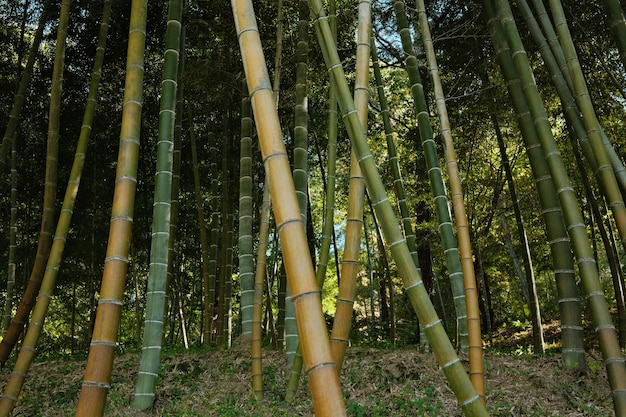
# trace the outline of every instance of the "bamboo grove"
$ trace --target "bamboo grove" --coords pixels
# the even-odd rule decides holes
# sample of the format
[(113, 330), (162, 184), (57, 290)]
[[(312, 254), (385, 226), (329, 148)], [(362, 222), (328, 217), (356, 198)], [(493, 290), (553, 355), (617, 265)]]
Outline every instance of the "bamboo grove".
[[(537, 356), (549, 351), (559, 354), (564, 372), (585, 372), (587, 350), (600, 349), (616, 415), (626, 417), (626, 300), (623, 269), (626, 256), (626, 170), (623, 163), (626, 144), (626, 25), (623, 8), (617, 0), (577, 3), (569, 0), (397, 1), (170, 0), (159, 5), (142, 0), (69, 1), (0, 0), (0, 126), (4, 131), (0, 152), (2, 231), (3, 336), (0, 345), (0, 363), (10, 375), (0, 398), (0, 415), (10, 415), (16, 405), (35, 354), (87, 355), (75, 415), (104, 415), (119, 350), (140, 351), (132, 408), (149, 410), (158, 396), (162, 349), (196, 346), (204, 352), (236, 348), (250, 361), (250, 394), (264, 402), (264, 350), (283, 350), (291, 378), (284, 382), (285, 402), (292, 403), (298, 390), (308, 389), (316, 416), (348, 415), (340, 378), (351, 344), (385, 347), (411, 346), (435, 357), (463, 414), (488, 416), (490, 388), (482, 354), (507, 342), (497, 336), (517, 327), (531, 333), (530, 348)], [(542, 334), (554, 322), (556, 335)]]

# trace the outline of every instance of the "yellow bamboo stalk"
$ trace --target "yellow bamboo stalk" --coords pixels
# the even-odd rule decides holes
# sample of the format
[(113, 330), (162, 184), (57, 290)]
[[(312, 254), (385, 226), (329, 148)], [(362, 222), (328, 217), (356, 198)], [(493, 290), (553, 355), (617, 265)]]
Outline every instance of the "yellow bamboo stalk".
[(287, 278), (290, 286), (301, 343), (304, 361), (315, 412), (317, 416), (346, 416), (345, 406), (331, 352), (323, 315), (321, 301), (310, 256), (303, 256), (309, 252), (304, 226), (301, 221), (300, 212), (277, 112), (274, 105), (274, 97), (262, 48), (251, 0), (231, 0), (232, 7), (246, 76), (255, 118), (263, 160), (269, 179), (271, 199), (275, 202), (273, 208), (282, 248)]
[(399, 227), (396, 216), (390, 203), (360, 122), (357, 116), (355, 107), (335, 44), (328, 20), (320, 0), (309, 0), (318, 38), (329, 73), (337, 82), (339, 102), (352, 144), (367, 183), (375, 212), (381, 223), (385, 239), (403, 280), (407, 294), (420, 321), (424, 326), (426, 334), (433, 347), (437, 360), (448, 380), (450, 385), (466, 415), (477, 416), (488, 416), (487, 410), (477, 394), (456, 353), (436, 313), (406, 244)]
[(463, 199), (463, 194), (457, 161), (445, 99), (439, 72), (425, 8), (424, 0), (417, 0), (417, 6), (419, 17), (420, 30), (425, 48), (429, 72), (433, 82), (437, 109), (441, 126), (441, 134), (444, 140), (446, 163), (450, 185), (452, 205), (457, 227), (457, 236), (464, 282), (468, 326), (470, 379), (481, 399), (485, 403), (485, 389), (483, 359), (483, 352), (480, 323), (480, 314), (478, 300), (478, 294), (474, 269), (469, 231), (469, 227)]
[(103, 415), (110, 382), (121, 314), (129, 256), (130, 238), (132, 230), (141, 124), (143, 71), (147, 0), (133, 0), (131, 8), (131, 17), (127, 58), (127, 70), (120, 138), (120, 145), (108, 243), (97, 311), (91, 344), (76, 413), (77, 416), (92, 417)]
[[(96, 52), (87, 101), (73, 163), (67, 187), (65, 193), (63, 203), (41, 287), (18, 357), (0, 400), (0, 416), (7, 416), (11, 414), (16, 402), (35, 354), (35, 348), (40, 338), (55, 286), (70, 226), (85, 160), (94, 116), (106, 41), (111, 4), (110, 0), (105, 0), (102, 21), (100, 26), (98, 46)], [(69, 17), (69, 2), (65, 11)]]
[[(347, 221), (344, 254), (341, 269), (341, 279), (338, 291), (337, 306), (331, 334), (331, 346), (338, 373), (340, 373), (344, 360), (349, 338), (356, 287), (356, 282), (359, 266), (359, 257), (361, 242), (361, 231), (363, 223), (365, 180), (353, 151), (351, 158)], [(367, 132), (367, 123), (369, 96), (369, 73), (371, 30), (371, 0), (360, 0), (358, 11), (358, 32), (356, 58), (356, 73), (354, 97), (355, 105), (364, 132)]]

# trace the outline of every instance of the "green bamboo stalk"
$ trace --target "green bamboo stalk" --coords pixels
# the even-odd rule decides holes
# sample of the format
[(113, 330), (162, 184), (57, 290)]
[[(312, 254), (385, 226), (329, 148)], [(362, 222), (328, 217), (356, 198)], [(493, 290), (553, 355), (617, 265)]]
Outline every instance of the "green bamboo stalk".
[[(36, 345), (42, 332), (45, 319), (56, 281), (70, 225), (90, 137), (95, 110), (107, 36), (111, 5), (109, 0), (105, 0), (93, 68), (90, 82), (89, 91), (81, 128), (71, 172), (53, 242), (38, 298), (29, 323), (28, 329), (15, 365), (0, 400), (0, 415), (9, 416), (14, 407), (33, 359)], [(69, 2), (65, 7), (69, 8)]]
[[(327, 173), (325, 181), (325, 191), (324, 212), (320, 247), (316, 273), (316, 281), (321, 293), (326, 274), (329, 261), (330, 247), (334, 237), (335, 193), (337, 145), (337, 127), (338, 121), (336, 92), (333, 79), (330, 80), (328, 105), (329, 109), (327, 133), (328, 137), (327, 158)], [(298, 345), (287, 383), (285, 401), (290, 404), (294, 401), (298, 388), (303, 365), (301, 346)], [(332, 27), (335, 21), (333, 32), (336, 43), (336, 29), (335, 14), (336, 4), (335, 0), (330, 0), (329, 5), (331, 12), (330, 19)], [(320, 166), (323, 182), (325, 177), (320, 155)], [(308, 4), (304, 3), (308, 15)], [(339, 268), (337, 268), (337, 276), (340, 276)]]
[(157, 377), (159, 371), (162, 340), (168, 261), (168, 245), (170, 234), (170, 219), (171, 213), (174, 128), (175, 119), (182, 9), (182, 2), (178, 0), (170, 0), (167, 25), (161, 90), (155, 183), (150, 263), (146, 297), (146, 304), (144, 330), (142, 340), (142, 353), (135, 388), (133, 407), (141, 410), (150, 408), (154, 402)]
[(419, 263), (416, 240), (413, 230), (411, 216), (409, 212), (406, 195), (395, 144), (387, 100), (384, 90), (382, 76), (380, 68), (378, 56), (374, 39), (372, 38), (371, 52), (372, 58), (372, 63), (380, 106), (387, 147), (387, 153), (389, 157), (389, 163), (392, 173), (394, 181), (394, 187), (401, 217), (404, 234), (406, 242), (416, 267), (419, 269)]
[(110, 231), (98, 306), (90, 349), (76, 412), (77, 416), (93, 417), (102, 415), (109, 387), (120, 321), (127, 268), (134, 207), (141, 124), (142, 94), (147, 7), (147, 0), (133, 0), (131, 8), (126, 81), (123, 107), (117, 172), (112, 211)]
[(624, 17), (623, 7), (618, 0), (603, 0), (604, 6), (607, 12), (610, 26), (614, 36), (624, 68), (626, 69), (626, 21)]
[[(28, 283), (16, 312), (0, 344), (0, 366), (6, 362), (13, 348), (16, 344), (32, 309), (36, 302), (36, 297), (39, 291), (52, 244), (55, 220), (55, 209), (57, 189), (58, 163), (58, 144), (60, 124), (62, 87), (67, 30), (69, 18), (71, 0), (64, 0), (61, 5), (61, 12), (57, 32), (55, 56), (50, 93), (50, 103), (48, 121), (48, 128), (44, 190), (41, 226), (35, 262), (31, 271)], [(10, 146), (10, 137), (15, 133), (14, 129), (8, 137)], [(6, 158), (6, 150), (5, 157), (0, 158), (0, 162), (4, 162)], [(15, 98), (18, 102), (26, 98)], [(25, 95), (27, 84), (22, 91)], [(15, 103), (20, 107), (21, 103)], [(37, 52), (35, 47), (33, 53)]]
[(300, 338), (303, 348), (303, 355), (315, 412), (319, 416), (345, 416), (346, 412), (337, 374), (333, 361), (323, 315), (321, 302), (309, 251), (304, 227), (302, 223), (287, 155), (282, 139), (282, 135), (268, 73), (264, 57), (254, 11), (250, 0), (233, 0), (231, 3), (249, 89), (264, 162), (269, 178), (270, 193), (274, 202), (274, 213), (283, 253), (284, 263), (293, 298)]
[(294, 307), (293, 304), (289, 282), (287, 280), (284, 301), (284, 338), (287, 364), (292, 366), (295, 359), (299, 337), (298, 335), (297, 326)]
[(622, 195), (626, 195), (626, 168), (623, 163), (621, 159), (618, 155), (613, 146), (610, 142), (604, 131), (601, 126), (601, 132), (603, 143), (605, 147), (609, 157), (619, 187)]
[(417, 7), (421, 33), (427, 59), (430, 75), (433, 82), (437, 109), (441, 126), (441, 133), (444, 139), (444, 146), (449, 180), (456, 224), (461, 266), (463, 274), (467, 313), (468, 329), (468, 340), (470, 375), (473, 384), (484, 402), (485, 400), (484, 373), (480, 316), (477, 287), (472, 254), (469, 226), (464, 204), (463, 193), (452, 135), (445, 100), (445, 96), (439, 74), (433, 42), (429, 27), (424, 0), (417, 0)]
[[(225, 252), (226, 265), (225, 270), (226, 283), (225, 310), (226, 325), (224, 331), (224, 339), (228, 347), (232, 346), (233, 337), (232, 314), (232, 303), (233, 281), (232, 277), (234, 266), (234, 260), (233, 256), (234, 248), (234, 225), (235, 219), (233, 203), (233, 199), (230, 193), (227, 199), (229, 213), (227, 215), (227, 224)], [(233, 182), (230, 178), (228, 182), (229, 191), (233, 189)]]
[(464, 280), (460, 257), (452, 225), (446, 192), (439, 163), (427, 106), (419, 73), (417, 59), (414, 53), (405, 8), (403, 1), (394, 1), (394, 8), (405, 57), (405, 68), (409, 77), (411, 92), (413, 96), (415, 111), (419, 126), (419, 131), (428, 171), (429, 179), (434, 198), (436, 212), (450, 279), (457, 319), (457, 326), (462, 352), (467, 353), (469, 349), (467, 318), (467, 311), (464, 290)]
[[(518, 5), (535, 40), (539, 47), (561, 99), (566, 119), (581, 146), (590, 165), (600, 184), (605, 185), (601, 173), (598, 169), (598, 164), (577, 104), (573, 96), (574, 89), (571, 85), (571, 79), (566, 65), (565, 70), (570, 82), (569, 86), (563, 81), (564, 75), (555, 62), (555, 57), (551, 51), (555, 50), (566, 59), (564, 52), (558, 43), (551, 49), (547, 47), (546, 40), (543, 36), (530, 9), (524, 0), (519, 0)], [(621, 161), (610, 144), (599, 123), (598, 125), (601, 142), (598, 138), (598, 132), (595, 132), (595, 139), (598, 147), (604, 147), (607, 153), (617, 181), (617, 191), (614, 184), (609, 184), (607, 189), (613, 189), (613, 195), (617, 194), (618, 199), (626, 190), (626, 172)], [(553, 32), (550, 20), (543, 24)], [(618, 299), (618, 311), (623, 311), (623, 305)], [(570, 135), (575, 152), (577, 143)], [(622, 334), (620, 330), (620, 345), (622, 345)], [(623, 326), (622, 322), (620, 319), (620, 326)], [(546, 13), (544, 8), (541, 13)], [(590, 104), (588, 99), (586, 105)]]
[[(549, 45), (534, 17), (530, 8), (525, 0), (519, 0), (518, 5), (543, 58), (561, 100), (564, 114), (568, 123), (573, 130), (594, 173), (600, 184), (605, 184), (607, 180), (602, 178), (602, 173), (599, 169), (594, 150), (579, 110), (579, 106), (574, 98), (575, 92), (566, 62), (563, 69), (558, 56), (562, 56), (565, 61), (563, 50), (558, 43)], [(610, 164), (613, 169), (619, 190), (622, 194), (626, 192), (626, 169), (604, 133), (602, 127), (598, 124), (599, 134)], [(550, 21), (543, 23), (544, 30), (549, 30), (553, 32)], [(600, 146), (596, 131), (595, 138), (598, 147)], [(616, 184), (608, 184), (608, 189), (612, 189)]]
[(307, 219), (308, 181), (308, 116), (307, 93), (308, 51), (309, 12), (306, 0), (299, 0), (298, 5), (299, 11), (298, 32), (297, 53), (298, 61), (296, 65), (295, 98), (294, 152), (294, 163), (293, 176), (303, 224), (306, 225)]
[(591, 309), (593, 321), (612, 389), (615, 408), (618, 415), (626, 415), (626, 367), (618, 344), (615, 330), (598, 275), (597, 267), (593, 259), (593, 254), (580, 209), (574, 190), (570, 183), (561, 155), (556, 145), (541, 97), (534, 82), (530, 64), (523, 48), (508, 2), (504, 0), (497, 0), (505, 33), (513, 51), (513, 59), (520, 76), (523, 91), (535, 121), (535, 127), (538, 131), (540, 142), (556, 187), (575, 255), (577, 259), (581, 277)]
[[(322, 231), (316, 275), (316, 280), (321, 290), (321, 285), (325, 278), (329, 261), (330, 247), (333, 238), (334, 232), (335, 198), (336, 170), (337, 148), (337, 133), (338, 119), (336, 90), (334, 81), (331, 77), (329, 85), (328, 109), (329, 108), (327, 131), (328, 139), (326, 163), (326, 190), (324, 206), (324, 213)], [(330, 0), (329, 3), (331, 29), (336, 43), (336, 17), (335, 12), (336, 4), (336, 0)], [(339, 277), (339, 267), (337, 273)]]
[(519, 0), (518, 6), (534, 40), (538, 46), (546, 67), (550, 74), (558, 94), (561, 99), (564, 114), (568, 123), (573, 130), (594, 173), (598, 176), (598, 165), (585, 128), (580, 115), (578, 106), (573, 96), (574, 91), (564, 54), (545, 9), (541, 3), (540, 17), (544, 32), (553, 39), (549, 42), (542, 32), (530, 8), (525, 0)]
[[(307, 92), (308, 52), (309, 11), (306, 0), (298, 0), (299, 14), (297, 52), (298, 60), (296, 68), (295, 115), (294, 138), (294, 161), (293, 176), (303, 224), (307, 225), (308, 177), (308, 115)], [(286, 351), (288, 364), (292, 365), (298, 353), (298, 336), (294, 321), (290, 320), (292, 309), (290, 292), (287, 286), (285, 331), (286, 335)]]
[(209, 326), (207, 316), (209, 316), (206, 306), (206, 298), (208, 298), (210, 273), (209, 266), (210, 262), (209, 249), (209, 244), (206, 227), (206, 220), (203, 203), (204, 201), (201, 191), (198, 164), (196, 140), (194, 125), (193, 107), (189, 104), (188, 108), (189, 128), (189, 132), (191, 147), (194, 182), (194, 192), (196, 203), (201, 250), (202, 266), (202, 289), (205, 300), (203, 303), (203, 341), (206, 345), (210, 343), (210, 339), (205, 339), (205, 337), (210, 337), (210, 331), (206, 332), (207, 326)]
[[(580, 153), (577, 147), (572, 148), (575, 157), (576, 163), (587, 199), (589, 208), (590, 219), (591, 235), (594, 248), (594, 255), (598, 254), (594, 235), (596, 227), (604, 246), (607, 261), (610, 270), (614, 288), (619, 328), (618, 334), (620, 346), (623, 350), (626, 346), (626, 311), (624, 302), (623, 285), (623, 274), (620, 264), (610, 219), (603, 215), (600, 211), (598, 201), (592, 188)], [(610, 234), (606, 230), (605, 223), (608, 225)]]
[[(183, 82), (177, 82), (176, 101), (176, 115), (174, 129), (173, 160), (172, 171), (171, 206), (168, 246), (166, 289), (164, 309), (164, 314), (167, 314), (168, 305), (170, 304), (170, 295), (174, 289), (169, 287), (175, 278), (176, 240), (176, 232), (178, 224), (180, 183), (181, 160), (183, 105)], [(184, 71), (185, 28), (181, 26), (180, 38), (178, 68), (178, 79), (182, 79), (182, 75)], [(172, 332), (170, 340), (173, 340), (173, 331), (177, 315), (180, 315), (174, 309), (170, 314), (170, 320)], [(163, 331), (163, 340), (165, 340), (165, 331)], [(184, 331), (184, 322), (182, 325)]]
[[(375, 319), (375, 308), (373, 282), (373, 275), (372, 256), (370, 246), (370, 232), (368, 229), (367, 216), (364, 214), (363, 230), (367, 260), (367, 271), (369, 295), (371, 317), (368, 318), (366, 309), (366, 318), (368, 322), (368, 328), (370, 340), (375, 340), (375, 332), (374, 330), (376, 326)], [(372, 217), (374, 217), (374, 213), (371, 204), (371, 199), (367, 195), (370, 211), (368, 214)]]
[(569, 88), (573, 91), (572, 79), (571, 78), (567, 66), (566, 60), (561, 47), (556, 33), (544, 4), (542, 0), (532, 0), (533, 6), (535, 8), (539, 22), (544, 33), (550, 49), (565, 80)]
[(221, 149), (222, 153), (221, 170), (221, 198), (222, 202), (221, 213), (222, 228), (220, 239), (220, 260), (219, 271), (218, 314), (216, 330), (216, 345), (220, 347), (229, 347), (231, 342), (231, 311), (232, 269), (233, 217), (231, 206), (229, 154), (229, 147), (230, 139), (229, 124), (230, 114), (224, 118), (224, 129), (222, 137)]
[(263, 385), (262, 364), (261, 315), (261, 299), (263, 287), (267, 269), (266, 263), (267, 257), (268, 239), (270, 226), (271, 202), (269, 188), (266, 175), (264, 184), (265, 184), (262, 203), (260, 221), (259, 239), (257, 257), (257, 267), (255, 275), (255, 295), (253, 316), (252, 339), (252, 389), (258, 401), (263, 400)]
[[(45, 0), (42, 11), (39, 17), (38, 25), (29, 51), (26, 65), (22, 73), (20, 81), (9, 116), (9, 121), (5, 130), (0, 148), (0, 172), (6, 171), (6, 157), (9, 151), (13, 137), (17, 130), (21, 110), (25, 102), (28, 88), (31, 79), (38, 50), (43, 36), (43, 32), (47, 21), (51, 0)], [(5, 363), (6, 359), (0, 362)]]
[(212, 338), (214, 331), (213, 317), (215, 312), (215, 297), (217, 282), (218, 258), (218, 246), (220, 226), (219, 217), (219, 196), (217, 158), (217, 141), (216, 136), (210, 132), (208, 137), (211, 180), (210, 195), (210, 206), (211, 212), (210, 223), (211, 231), (210, 235), (209, 258), (209, 279), (204, 285), (204, 293), (205, 291), (203, 316), (204, 321), (203, 328), (204, 333), (203, 340), (206, 345), (212, 344)]
[(245, 79), (242, 83), (244, 93), (241, 105), (241, 138), (239, 188), (239, 225), (238, 230), (239, 234), (238, 243), (240, 292), (241, 296), (240, 305), (240, 310), (242, 325), (242, 336), (252, 338), (253, 328), (253, 319), (255, 287), (254, 259), (253, 250), (253, 201), (252, 190), (253, 186), (252, 171), (252, 115)]
[(276, 46), (274, 66), (273, 91), (275, 103), (275, 107), (278, 108), (279, 103), (282, 62), (283, 37), (284, 35), (284, 15), (283, 0), (277, 0), (277, 16), (276, 39)]
[(493, 5), (489, 2), (484, 2), (488, 18), (488, 26), (496, 51), (496, 57), (501, 68), (518, 121), (539, 195), (546, 232), (552, 255), (561, 321), (562, 361), (567, 368), (585, 369), (585, 363), (583, 333), (578, 287), (575, 279), (574, 262), (572, 255), (570, 239), (567, 233), (556, 189), (541, 147), (539, 139), (513, 60), (512, 55)]
[[(556, 75), (550, 70), (558, 90), (558, 82), (561, 77), (565, 79), (569, 91), (573, 92), (574, 88), (563, 51), (542, 0), (532, 0), (534, 6), (539, 20), (545, 36), (544, 40), (548, 42), (553, 57), (556, 61), (561, 75)], [(601, 130), (602, 137), (621, 190), (623, 194), (626, 194), (626, 170), (621, 160), (610, 143), (603, 130)], [(520, 9), (523, 13), (533, 36), (540, 46), (540, 50), (549, 70), (551, 65), (549, 56), (542, 45), (542, 41), (537, 34), (541, 32), (533, 27), (536, 23), (525, 1), (519, 3)], [(574, 97), (564, 98), (563, 94), (559, 93), (562, 100), (566, 100), (564, 107), (566, 111), (571, 111), (569, 107), (574, 108), (575, 104), (568, 103), (575, 103)], [(591, 158), (590, 162), (595, 163), (594, 158)], [(583, 141), (589, 139), (584, 135)], [(576, 116), (580, 116), (577, 111)], [(616, 83), (620, 89), (619, 83)], [(587, 154), (587, 158), (591, 157)]]
[(573, 82), (575, 98), (582, 115), (583, 122), (588, 135), (593, 154), (597, 162), (598, 170), (597, 174), (602, 191), (612, 212), (622, 243), (626, 248), (626, 207), (615, 176), (601, 133), (601, 128), (594, 109), (585, 80), (567, 24), (561, 2), (549, 1), (554, 21)]
[(10, 225), (8, 271), (7, 282), (7, 292), (3, 315), (2, 332), (6, 331), (10, 324), (12, 314), (16, 269), (15, 257), (17, 228), (16, 224), (17, 218), (17, 171), (16, 167), (17, 157), (16, 147), (17, 141), (17, 135), (13, 134), (11, 145), (11, 171), (10, 182), (11, 186), (10, 197)]
[(355, 154), (362, 169), (377, 217), (380, 221), (385, 235), (385, 239), (404, 282), (405, 288), (420, 321), (424, 326), (435, 353), (436, 358), (448, 380), (465, 414), (469, 416), (486, 416), (487, 412), (463, 367), (436, 313), (423, 284), (421, 277), (414, 264), (386, 193), (373, 156), (369, 149), (362, 126), (358, 118), (341, 63), (333, 39), (328, 20), (320, 0), (310, 0), (309, 4), (313, 14), (318, 38), (330, 76), (337, 82), (339, 103)]
[(285, 303), (287, 280), (284, 268), (284, 264), (280, 263), (280, 268), (276, 259), (279, 255), (280, 250), (277, 246), (277, 234), (275, 234), (274, 244), (272, 247), (274, 262), (271, 264), (274, 266), (273, 271), (273, 275), (277, 278), (278, 282), (277, 305), (278, 313), (276, 322), (277, 340), (277, 346), (280, 350), (284, 348), (284, 335), (285, 307)]

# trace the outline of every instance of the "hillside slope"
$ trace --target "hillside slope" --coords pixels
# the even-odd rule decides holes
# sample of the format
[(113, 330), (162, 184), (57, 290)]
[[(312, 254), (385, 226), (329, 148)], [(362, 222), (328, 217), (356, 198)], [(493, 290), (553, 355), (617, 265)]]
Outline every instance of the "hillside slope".
[[(117, 358), (106, 412), (107, 416), (313, 416), (312, 407), (306, 388), (300, 391), (295, 406), (288, 406), (281, 401), (288, 372), (281, 352), (269, 351), (264, 352), (265, 400), (260, 404), (251, 399), (248, 374), (250, 362), (246, 348), (226, 350), (164, 352), (162, 378), (158, 388), (155, 407), (149, 412), (139, 412), (130, 408), (139, 355), (135, 353), (124, 353)], [(613, 416), (609, 387), (599, 355), (593, 352), (589, 357), (589, 371), (585, 376), (562, 370), (558, 356), (535, 357), (515, 354), (499, 355), (487, 353), (485, 360), (488, 410), (495, 416)], [(349, 416), (451, 416), (462, 415), (442, 373), (437, 366), (433, 355), (420, 353), (410, 348), (391, 350), (364, 348), (350, 348), (341, 378)], [(61, 359), (38, 362), (33, 365), (14, 414), (22, 416), (69, 416), (73, 413), (82, 378), (84, 360)], [(0, 383), (5, 383), (11, 370), (5, 368), (0, 376)]]

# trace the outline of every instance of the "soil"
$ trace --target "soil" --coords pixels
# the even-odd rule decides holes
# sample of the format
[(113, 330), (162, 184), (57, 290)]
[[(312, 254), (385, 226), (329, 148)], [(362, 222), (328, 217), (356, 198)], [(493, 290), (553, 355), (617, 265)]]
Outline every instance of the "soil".
[[(250, 361), (247, 346), (242, 345), (228, 350), (204, 350), (198, 349), (164, 352), (155, 405), (149, 411), (137, 411), (130, 407), (139, 359), (139, 353), (124, 353), (117, 356), (105, 415), (114, 416), (314, 416), (304, 377), (294, 405), (288, 405), (282, 400), (289, 371), (282, 352), (265, 350), (263, 360), (265, 394), (263, 402), (252, 399), (249, 380)], [(488, 412), (495, 416), (613, 416), (610, 390), (600, 356), (596, 351), (588, 355), (587, 372), (581, 373), (563, 369), (558, 353), (535, 356), (528, 354), (525, 349), (511, 350), (504, 353), (488, 349), (485, 355)], [(390, 348), (349, 347), (341, 379), (348, 414), (352, 416), (457, 416), (463, 414), (432, 353), (421, 353), (416, 347)], [(64, 358), (33, 363), (14, 413), (20, 416), (68, 416), (74, 413), (85, 363), (84, 359)], [(4, 386), (10, 372), (6, 367), (0, 375), (0, 383)]]

